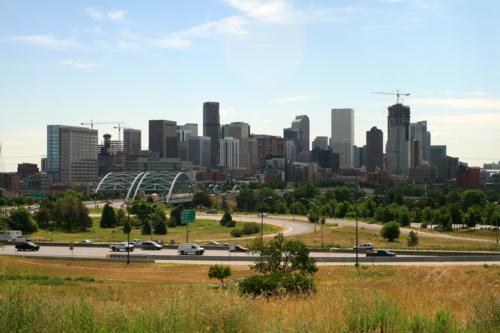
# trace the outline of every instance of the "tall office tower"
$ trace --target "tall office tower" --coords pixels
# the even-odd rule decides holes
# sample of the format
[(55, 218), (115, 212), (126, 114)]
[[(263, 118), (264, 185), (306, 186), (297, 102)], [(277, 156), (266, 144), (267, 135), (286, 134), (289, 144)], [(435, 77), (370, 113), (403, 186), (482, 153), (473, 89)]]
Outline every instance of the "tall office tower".
[(220, 165), (226, 167), (230, 169), (236, 169), (240, 167), (239, 158), (239, 140), (231, 137), (226, 137), (228, 138), (220, 139)]
[(219, 139), (221, 138), (220, 127), (219, 102), (205, 102), (203, 105), (203, 136), (210, 137), (211, 139), (211, 167), (214, 167), (219, 164), (220, 150), (220, 144)]
[(240, 153), (239, 157), (240, 161), (239, 160), (240, 167), (247, 170), (251, 170), (255, 168), (258, 164), (258, 144), (257, 139), (251, 137), (249, 138), (239, 139), (239, 147)]
[(411, 168), (416, 168), (420, 166), (421, 162), (421, 156), (420, 141), (416, 140), (411, 140), (410, 143), (411, 160), (410, 163)]
[(346, 108), (342, 109), (331, 109), (331, 141), (330, 143), (332, 150), (340, 155), (340, 168), (345, 169), (352, 168), (352, 148), (354, 144), (354, 110), (350, 108)]
[(46, 171), (52, 178), (54, 183), (60, 182), (60, 129), (67, 126), (63, 125), (47, 125), (47, 152)]
[(408, 170), (411, 161), (410, 156), (410, 137), (409, 133), (410, 115), (410, 107), (398, 103), (389, 107), (388, 108), (388, 138), (386, 147), (387, 161), (387, 170), (390, 175), (408, 175)]
[(366, 132), (366, 166), (367, 172), (384, 171), (383, 143), (383, 132), (376, 127), (372, 127), (371, 130)]
[(207, 167), (210, 166), (211, 160), (211, 140), (209, 137), (199, 136), (190, 136), (188, 140), (189, 151), (188, 152), (188, 160), (192, 162), (195, 165)]
[(159, 158), (178, 158), (177, 127), (176, 121), (162, 120), (149, 120), (149, 151), (159, 154)]
[(353, 146), (353, 168), (359, 169), (366, 165), (366, 146), (358, 147), (357, 146)]
[(447, 155), (447, 146), (445, 145), (432, 145), (430, 148), (430, 159), (431, 163), (434, 163), (435, 160), (442, 159), (446, 157)]
[(312, 149), (316, 148), (320, 148), (322, 150), (327, 150), (328, 148), (328, 137), (326, 136), (318, 136), (313, 140), (312, 145)]
[(222, 138), (230, 137), (240, 139), (249, 138), (250, 134), (250, 126), (248, 123), (242, 122), (233, 122), (229, 124), (227, 124), (222, 126)]
[(111, 134), (103, 134), (103, 143), (98, 146), (98, 175), (103, 176), (110, 172), (119, 172), (124, 170), (123, 142), (116, 140), (111, 140)]
[(124, 128), (123, 131), (123, 149), (126, 156), (131, 155), (137, 154), (141, 151), (142, 147), (141, 138), (141, 130), (137, 129), (128, 128)]
[(296, 142), (292, 140), (286, 140), (285, 143), (284, 151), (285, 153), (284, 155), (285, 159), (289, 162), (296, 162), (297, 160), (297, 149)]
[(198, 136), (198, 125), (193, 123), (188, 123), (184, 125), (178, 125), (177, 128), (178, 150), (179, 156), (182, 161), (189, 161), (189, 148), (188, 141), (191, 136)]
[(256, 138), (258, 143), (258, 160), (262, 160), (266, 159), (270, 157), (284, 157), (284, 139), (280, 137), (276, 136), (266, 135), (254, 135), (254, 138)]
[(295, 141), (297, 151), (297, 155), (303, 154), (309, 152), (310, 142), (310, 127), (309, 118), (305, 115), (299, 115), (293, 120), (290, 128), (285, 128), (283, 131), (283, 136), (285, 140), (291, 141)]
[(419, 122), (410, 124), (410, 140), (417, 140), (419, 143), (419, 159), (421, 160), (430, 161), (430, 148), (431, 144), (430, 140), (431, 136), (430, 132), (427, 129), (427, 121), (421, 121)]
[(98, 174), (98, 148), (97, 150), (98, 131), (96, 130), (80, 127), (60, 127), (60, 181), (64, 183), (90, 183), (96, 181)]

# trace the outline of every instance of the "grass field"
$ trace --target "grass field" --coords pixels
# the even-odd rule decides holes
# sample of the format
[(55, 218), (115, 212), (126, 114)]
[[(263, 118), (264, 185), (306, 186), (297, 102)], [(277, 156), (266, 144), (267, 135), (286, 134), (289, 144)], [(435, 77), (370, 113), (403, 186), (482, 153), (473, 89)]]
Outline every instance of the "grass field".
[[(80, 240), (89, 239), (93, 241), (108, 242), (122, 241), (126, 240), (126, 236), (123, 232), (121, 227), (110, 229), (108, 228), (104, 229), (99, 227), (99, 218), (93, 218), (93, 226), (88, 232), (82, 233), (81, 232), (69, 233), (56, 231), (52, 232), (44, 230), (40, 230), (30, 236), (35, 239), (40, 238), (54, 241), (79, 242)], [(218, 221), (206, 220), (198, 220), (189, 226), (189, 241), (229, 239), (236, 239), (230, 235), (231, 228), (221, 227)], [(168, 235), (152, 235), (153, 239), (163, 240), (165, 243), (173, 239), (176, 243), (186, 241), (186, 226), (178, 226), (174, 228), (168, 228)], [(142, 235), (140, 229), (134, 229), (130, 235), (130, 239), (150, 239), (151, 235)], [(281, 229), (277, 227), (268, 225), (264, 225), (264, 234), (278, 233)], [(243, 223), (237, 223), (237, 227)]]
[[(479, 241), (473, 241), (446, 239), (427, 237), (419, 234), (418, 230), (415, 230), (419, 236), (419, 244), (415, 247), (409, 247), (407, 244), (408, 235), (401, 235), (399, 239), (394, 242), (389, 242), (382, 238), (378, 231), (359, 228), (359, 243), (371, 243), (378, 248), (403, 249), (414, 249), (447, 250), (471, 250), (496, 251), (500, 250), (494, 243), (487, 243)], [(329, 225), (325, 225), (323, 233), (325, 247), (336, 247), (351, 248), (355, 243), (355, 228)], [(312, 233), (294, 236), (294, 238), (302, 241), (308, 245), (318, 247), (321, 245), (321, 230), (319, 226), (316, 233)]]
[[(133, 264), (127, 267), (118, 263), (53, 261), (0, 257), (0, 331), (5, 332), (208, 332), (438, 332), (497, 332), (500, 325), (500, 266), (397, 267), (393, 266), (364, 266), (358, 271), (349, 266), (321, 267), (315, 277), (317, 292), (311, 297), (290, 297), (277, 299), (249, 298), (240, 296), (234, 286), (221, 290), (207, 276), (208, 266), (162, 264)], [(248, 276), (253, 273), (247, 266), (233, 266), (232, 281)]]

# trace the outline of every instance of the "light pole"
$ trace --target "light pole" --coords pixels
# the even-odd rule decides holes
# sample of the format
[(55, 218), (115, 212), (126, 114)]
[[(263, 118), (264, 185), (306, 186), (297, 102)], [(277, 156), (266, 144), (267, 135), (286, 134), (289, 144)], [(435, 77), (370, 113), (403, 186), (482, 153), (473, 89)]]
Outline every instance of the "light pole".
[(355, 230), (356, 228), (355, 235), (356, 242), (355, 251), (356, 257), (355, 262), (355, 266), (358, 267), (359, 265), (359, 236), (358, 217), (358, 203), (365, 199), (365, 197), (362, 197), (356, 200), (355, 201)]
[(260, 200), (261, 204), (261, 231), (261, 247), (263, 247), (263, 242), (264, 224), (264, 204), (265, 200), (272, 199), (272, 198), (273, 197), (269, 196), (264, 198)]
[[(497, 248), (499, 244), (499, 224), (500, 216), (497, 216), (496, 212), (495, 210), (494, 214), (496, 221), (496, 244)], [(497, 202), (494, 202), (494, 203), (497, 207), (499, 204), (498, 200)]]
[[(303, 197), (299, 200), (303, 200), (308, 202), (315, 206), (318, 210), (318, 219), (319, 217), (319, 206), (313, 201), (304, 197)], [(315, 222), (314, 226), (315, 228), (314, 232), (317, 232), (316, 227), (317, 222), (316, 224)]]

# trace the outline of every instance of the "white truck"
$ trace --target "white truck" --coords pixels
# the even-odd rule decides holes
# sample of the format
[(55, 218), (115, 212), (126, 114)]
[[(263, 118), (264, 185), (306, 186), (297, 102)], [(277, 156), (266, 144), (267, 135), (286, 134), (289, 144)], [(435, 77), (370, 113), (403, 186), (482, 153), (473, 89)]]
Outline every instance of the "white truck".
[(24, 239), (22, 233), (22, 231), (18, 230), (7, 230), (0, 234), (0, 241), (11, 242), (17, 240), (22, 240)]
[(109, 246), (112, 251), (115, 252), (123, 251), (128, 252), (133, 252), (135, 246), (126, 242), (120, 242), (122, 243), (114, 244), (110, 244)]
[(178, 254), (183, 255), (193, 254), (198, 255), (203, 255), (205, 250), (197, 244), (187, 243), (182, 243), (184, 244), (180, 244), (178, 248)]

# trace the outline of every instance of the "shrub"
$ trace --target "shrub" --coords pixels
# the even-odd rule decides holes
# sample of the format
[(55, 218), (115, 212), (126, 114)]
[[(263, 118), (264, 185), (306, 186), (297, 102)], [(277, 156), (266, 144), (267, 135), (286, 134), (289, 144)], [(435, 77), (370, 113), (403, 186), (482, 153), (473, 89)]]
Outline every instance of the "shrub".
[(226, 210), (220, 221), (220, 225), (222, 226), (229, 227), (233, 227), (236, 225), (235, 221), (233, 221), (231, 214)]
[(246, 235), (249, 235), (259, 233), (261, 228), (260, 225), (254, 222), (250, 222), (252, 223), (245, 223), (243, 224), (242, 233)]
[(315, 291), (314, 281), (310, 278), (300, 274), (285, 272), (278, 272), (265, 275), (258, 275), (247, 278), (239, 283), (239, 291), (243, 294), (254, 296), (263, 296), (267, 297), (284, 295), (289, 294), (309, 294)]
[(20, 230), (24, 233), (32, 233), (38, 230), (37, 223), (33, 218), (30, 212), (23, 207), (19, 207), (12, 212), (8, 221), (9, 227), (16, 230)]
[(208, 274), (209, 278), (216, 278), (220, 280), (221, 284), (221, 286), (224, 286), (224, 279), (228, 277), (232, 274), (231, 269), (229, 266), (221, 265), (214, 265), (209, 267), (209, 269)]
[(408, 237), (407, 242), (408, 246), (414, 246), (418, 245), (419, 240), (418, 237), (417, 233), (412, 230), (409, 234)]
[(116, 224), (116, 216), (114, 210), (109, 204), (105, 204), (105, 205), (102, 212), (100, 223), (100, 227), (103, 228), (114, 228)]
[(233, 229), (233, 231), (232, 229), (230, 233), (231, 235), (232, 236), (238, 238), (242, 236), (243, 234), (242, 230), (238, 229)]
[(385, 224), (381, 230), (381, 236), (386, 239), (390, 242), (393, 242), (395, 239), (399, 238), (400, 232), (400, 227), (398, 223), (396, 222), (389, 222)]
[(159, 235), (166, 235), (167, 233), (167, 226), (165, 222), (160, 219), (158, 220), (157, 220), (155, 225), (154, 228), (154, 234)]

